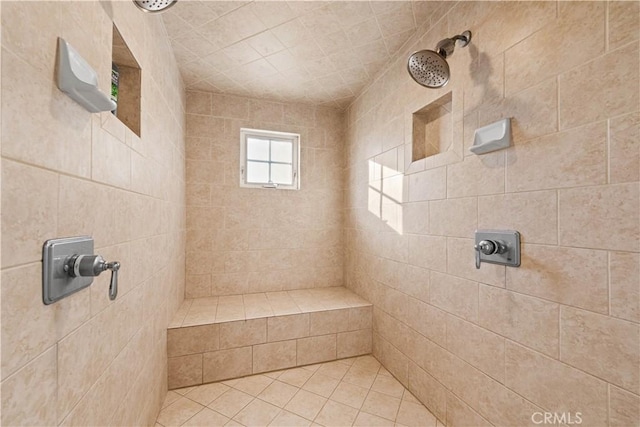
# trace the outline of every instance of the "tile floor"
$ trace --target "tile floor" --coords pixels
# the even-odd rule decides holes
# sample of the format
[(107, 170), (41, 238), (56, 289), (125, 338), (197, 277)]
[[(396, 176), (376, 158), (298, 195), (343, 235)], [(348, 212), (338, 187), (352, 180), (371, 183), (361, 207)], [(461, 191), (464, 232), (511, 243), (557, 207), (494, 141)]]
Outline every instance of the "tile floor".
[(241, 378), (169, 391), (157, 419), (156, 427), (189, 426), (356, 426), (400, 426), (441, 427), (441, 423), (373, 357), (369, 355)]

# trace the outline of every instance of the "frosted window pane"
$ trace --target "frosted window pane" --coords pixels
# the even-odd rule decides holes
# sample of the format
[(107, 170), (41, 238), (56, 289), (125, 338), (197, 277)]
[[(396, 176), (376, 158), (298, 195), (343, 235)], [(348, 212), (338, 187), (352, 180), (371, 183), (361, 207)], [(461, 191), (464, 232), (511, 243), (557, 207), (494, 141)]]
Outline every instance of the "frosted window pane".
[(269, 163), (262, 163), (247, 161), (247, 182), (254, 183), (269, 183)]
[(247, 138), (247, 159), (254, 160), (262, 160), (269, 161), (269, 141), (267, 140), (252, 138)]
[(292, 148), (293, 144), (289, 142), (275, 141), (271, 141), (271, 161), (280, 162), (292, 163)]
[(275, 164), (271, 164), (271, 177), (273, 182), (278, 184), (282, 184), (291, 185), (293, 182), (292, 169), (292, 165)]

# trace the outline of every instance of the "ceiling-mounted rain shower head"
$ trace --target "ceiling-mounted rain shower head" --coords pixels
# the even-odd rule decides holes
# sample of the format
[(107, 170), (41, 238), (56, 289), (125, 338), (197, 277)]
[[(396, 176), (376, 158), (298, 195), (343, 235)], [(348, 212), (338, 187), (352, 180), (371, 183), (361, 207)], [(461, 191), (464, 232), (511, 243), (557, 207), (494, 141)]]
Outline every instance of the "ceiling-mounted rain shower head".
[(445, 58), (453, 54), (456, 40), (461, 48), (468, 45), (471, 39), (471, 31), (465, 31), (461, 35), (457, 35), (451, 38), (443, 39), (437, 44), (436, 51), (430, 50), (423, 50), (413, 53), (410, 57), (408, 63), (408, 69), (409, 73), (416, 82), (423, 86), (430, 88), (438, 88), (442, 87), (448, 83), (450, 75), (450, 68)]
[(157, 13), (165, 11), (176, 3), (177, 3), (177, 0), (133, 0), (134, 4), (140, 9), (145, 12), (152, 13)]

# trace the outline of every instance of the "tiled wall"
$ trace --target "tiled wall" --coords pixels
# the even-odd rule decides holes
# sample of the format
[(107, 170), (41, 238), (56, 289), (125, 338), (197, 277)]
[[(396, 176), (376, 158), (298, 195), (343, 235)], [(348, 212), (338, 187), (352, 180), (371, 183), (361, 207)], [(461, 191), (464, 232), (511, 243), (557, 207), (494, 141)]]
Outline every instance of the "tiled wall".
[[(166, 326), (184, 296), (185, 199), (184, 182), (184, 90), (160, 17), (139, 12), (131, 2), (2, 2), (2, 359), (2, 425), (152, 425), (167, 388)], [(57, 36), (67, 39), (98, 72), (100, 87), (108, 93), (110, 81), (112, 22), (116, 24), (142, 68), (142, 139), (136, 136), (109, 113), (90, 114), (56, 88), (54, 77)], [(121, 262), (119, 293), (115, 302), (108, 299), (109, 274), (103, 274), (88, 288), (49, 306), (42, 304), (41, 258), (42, 244), (49, 238), (92, 234), (97, 254)]]
[[(299, 104), (271, 102), (258, 99), (188, 91), (187, 96), (186, 147), (187, 211), (186, 298), (332, 286), (343, 285), (342, 207), (344, 158), (343, 149), (343, 114), (336, 110)], [(301, 137), (301, 189), (297, 191), (239, 188), (240, 131), (241, 127), (299, 133)]]
[[(582, 425), (636, 426), (640, 417), (640, 336), (639, 105), (639, 2), (539, 2), (446, 2), (348, 110), (346, 222), (347, 285), (374, 304), (374, 354), (447, 425), (529, 425), (534, 411), (550, 411), (566, 417), (581, 413)], [(447, 155), (410, 165), (410, 116), (415, 105), (426, 105), (450, 91), (453, 96), (453, 147)], [(433, 49), (439, 40), (470, 29), (473, 43), (450, 56), (451, 82), (440, 90), (425, 89), (413, 82), (406, 70), (406, 60), (413, 50)], [(477, 271), (474, 265), (473, 236), (475, 229), (518, 229), (522, 234), (522, 264), (519, 269), (485, 264)], [(469, 153), (475, 128), (512, 116), (513, 144), (510, 148), (481, 156)]]

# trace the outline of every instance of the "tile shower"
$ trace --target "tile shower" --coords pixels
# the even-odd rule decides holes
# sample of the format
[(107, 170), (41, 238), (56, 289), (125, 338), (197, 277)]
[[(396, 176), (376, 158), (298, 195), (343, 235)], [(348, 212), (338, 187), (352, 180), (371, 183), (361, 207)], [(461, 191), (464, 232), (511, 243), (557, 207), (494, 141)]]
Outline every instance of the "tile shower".
[[(310, 105), (186, 89), (160, 18), (137, 12), (129, 2), (2, 2), (2, 129), (2, 425), (150, 425), (177, 402), (203, 406), (196, 414), (226, 423), (231, 417), (198, 400), (195, 389), (170, 389), (172, 358), (220, 351), (220, 329), (215, 347), (177, 355), (169, 334), (187, 319), (195, 301), (218, 304), (245, 295), (220, 321), (252, 322), (251, 313), (261, 312), (266, 337), (250, 344), (252, 375), (257, 347), (268, 344), (269, 322), (277, 314), (272, 295), (293, 295), (303, 287), (321, 293), (341, 285), (370, 309), (370, 356), (327, 362), (335, 364), (378, 363), (375, 376), (402, 386), (395, 414), (380, 418), (401, 424), (402, 402), (426, 406), (421, 419), (452, 426), (535, 425), (535, 414), (580, 415), (582, 425), (636, 426), (640, 417), (640, 98), (639, 55), (640, 11), (638, 2), (439, 2), (427, 19), (345, 110)], [(110, 75), (111, 33), (114, 22), (143, 69), (141, 138), (108, 113), (89, 114), (56, 89), (54, 80), (55, 38), (62, 36), (95, 63), (103, 91)], [(122, 263), (120, 293), (115, 302), (107, 299), (108, 277), (99, 277), (90, 287), (51, 306), (41, 304), (41, 249), (47, 238), (92, 234), (99, 254)], [(302, 188), (298, 193), (238, 189), (238, 134), (243, 125), (302, 134)], [(445, 155), (412, 163), (411, 117), (417, 110), (450, 93), (453, 99), (450, 114), (453, 142)], [(473, 42), (450, 58), (451, 81), (436, 91), (418, 86), (406, 72), (406, 60), (413, 51), (433, 48), (440, 39), (469, 28)], [(514, 268), (485, 264), (477, 271), (473, 259), (473, 230), (508, 228), (522, 233), (522, 266)], [(479, 156), (469, 153), (475, 129), (511, 116), (514, 143), (507, 149)], [(240, 392), (246, 383), (279, 381), (292, 375), (265, 369), (264, 378), (216, 384)], [(368, 329), (349, 327), (349, 313), (329, 331), (338, 352), (339, 334)], [(328, 401), (349, 405), (318, 390), (309, 392), (303, 383), (294, 386)], [(323, 360), (303, 370), (339, 369)], [(368, 415), (364, 399), (351, 423)], [(250, 394), (254, 406), (272, 402)]]

